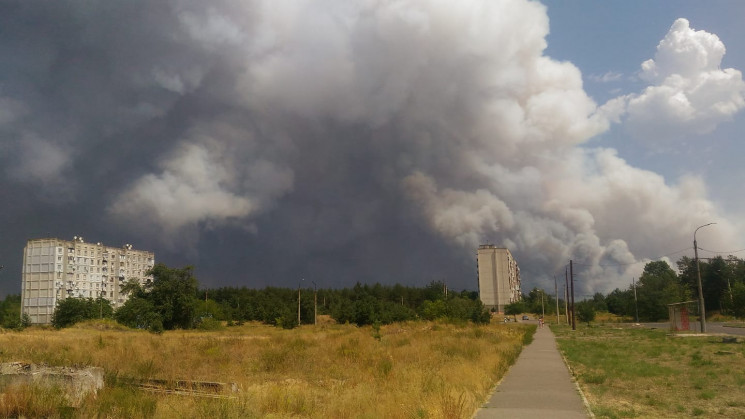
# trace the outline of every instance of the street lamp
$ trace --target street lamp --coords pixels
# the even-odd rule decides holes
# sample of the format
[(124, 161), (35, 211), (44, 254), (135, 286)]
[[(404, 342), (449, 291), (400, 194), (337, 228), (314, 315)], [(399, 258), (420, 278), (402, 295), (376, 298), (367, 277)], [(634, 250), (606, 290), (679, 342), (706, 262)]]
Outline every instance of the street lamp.
[(696, 261), (697, 272), (698, 288), (699, 303), (700, 319), (701, 333), (706, 333), (705, 309), (704, 302), (702, 287), (702, 282), (701, 278), (699, 260), (697, 251), (697, 247), (696, 234), (698, 230), (704, 227), (712, 225), (717, 223), (709, 223), (698, 227), (694, 232), (694, 253)]
[(315, 282), (313, 281), (311, 281), (314, 287), (314, 325), (318, 324), (317, 323), (317, 286)]
[(301, 323), (301, 294), (300, 296), (301, 288), (301, 284), (303, 280), (304, 282), (304, 278), (299, 282), (298, 287), (298, 325), (302, 324)]

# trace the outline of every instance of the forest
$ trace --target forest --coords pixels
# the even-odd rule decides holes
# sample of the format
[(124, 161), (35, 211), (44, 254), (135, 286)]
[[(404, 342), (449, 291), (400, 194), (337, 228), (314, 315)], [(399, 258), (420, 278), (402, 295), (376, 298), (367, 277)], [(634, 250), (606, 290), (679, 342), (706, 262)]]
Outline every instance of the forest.
[[(597, 312), (606, 312), (638, 321), (662, 321), (668, 319), (668, 304), (689, 301), (698, 301), (697, 268), (695, 258), (683, 257), (677, 261), (675, 270), (666, 261), (651, 261), (645, 265), (642, 275), (634, 280), (629, 279), (629, 286), (623, 289), (617, 288), (607, 294), (597, 293), (591, 296), (575, 297), (576, 311), (589, 310)], [(706, 315), (710, 316), (716, 313), (727, 316), (745, 317), (745, 260), (733, 256), (719, 257), (699, 260)], [(556, 315), (556, 300), (553, 292), (535, 288), (523, 296), (523, 300), (510, 309), (515, 312), (528, 312), (537, 314)], [(559, 297), (559, 313), (565, 315), (565, 299)], [(693, 303), (690, 307), (698, 312), (697, 304)]]
[[(198, 328), (211, 329), (254, 321), (285, 328), (293, 328), (303, 324), (314, 324), (320, 315), (340, 323), (363, 325), (387, 324), (416, 319), (461, 322), (488, 323), (492, 318), (479, 299), (477, 291), (450, 291), (443, 282), (434, 281), (424, 287), (356, 283), (352, 288), (336, 289), (320, 289), (300, 286), (296, 289), (273, 287), (254, 289), (244, 287), (200, 288), (192, 267), (171, 268), (159, 263), (152, 270), (154, 280), (144, 286), (134, 281), (126, 284), (123, 290), (130, 296), (127, 302), (115, 311), (106, 299), (84, 299), (68, 298), (58, 303), (52, 325), (59, 329), (87, 319), (110, 318), (126, 326), (158, 332), (165, 330)], [(697, 300), (698, 294), (696, 260), (683, 256), (673, 269), (666, 261), (653, 261), (646, 264), (641, 276), (624, 289), (617, 288), (605, 295), (600, 293), (575, 299), (579, 321), (591, 321), (595, 312), (606, 312), (635, 321), (660, 321), (668, 318), (667, 304)], [(699, 261), (707, 317), (716, 314), (745, 318), (745, 260), (732, 256), (720, 257)], [(530, 313), (547, 316), (556, 315), (557, 301), (553, 292), (535, 288), (522, 295), (522, 300), (506, 307), (507, 314)], [(0, 327), (19, 330), (28, 326), (28, 319), (20, 316), (20, 295), (9, 295), (0, 304)], [(565, 298), (558, 298), (559, 315), (566, 314)], [(697, 303), (690, 306), (697, 311)]]
[[(269, 287), (262, 289), (252, 289), (245, 287), (225, 287), (214, 289), (200, 289), (192, 267), (171, 268), (159, 263), (152, 269), (153, 281), (143, 285), (135, 281), (128, 282), (121, 290), (129, 296), (125, 304), (114, 311), (107, 299), (68, 298), (58, 302), (52, 323), (55, 328), (63, 328), (88, 319), (111, 318), (126, 326), (158, 332), (165, 330), (199, 328), (208, 330), (245, 322), (256, 321), (284, 328), (294, 328), (301, 324), (313, 324), (320, 315), (338, 322), (363, 325), (387, 324), (418, 319), (430, 320), (439, 319), (455, 322), (489, 323), (491, 317), (474, 291), (452, 292), (441, 282), (432, 282), (423, 288), (409, 287), (400, 285), (360, 284), (344, 289), (289, 288)], [(26, 327), (20, 320), (20, 296), (12, 295), (0, 304), (0, 325), (7, 323), (15, 329)]]

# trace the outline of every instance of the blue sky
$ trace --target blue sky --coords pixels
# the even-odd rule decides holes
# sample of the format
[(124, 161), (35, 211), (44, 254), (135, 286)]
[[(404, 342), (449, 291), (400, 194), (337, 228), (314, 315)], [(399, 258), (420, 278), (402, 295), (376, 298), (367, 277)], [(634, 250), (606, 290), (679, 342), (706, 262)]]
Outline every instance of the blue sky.
[[(658, 44), (677, 18), (689, 19), (692, 28), (716, 34), (727, 48), (722, 63), (723, 68), (745, 69), (745, 3), (738, 1), (665, 1), (661, 2), (625, 1), (546, 1), (551, 27), (546, 53), (558, 59), (571, 61), (581, 69), (586, 91), (600, 104), (616, 96), (620, 93), (639, 92), (646, 85), (637, 77), (642, 62), (653, 57)], [(745, 114), (739, 111), (731, 122), (722, 123), (712, 133), (684, 138), (662, 151), (642, 148), (619, 125), (599, 137), (594, 142), (616, 148), (621, 156), (633, 165), (660, 173), (670, 180), (689, 173), (698, 174), (706, 180), (711, 197), (735, 216), (742, 216), (745, 205), (745, 196), (739, 192), (745, 179), (745, 167), (741, 162), (741, 157), (745, 152)], [(609, 82), (598, 81), (598, 77), (609, 73), (617, 74), (619, 79)]]

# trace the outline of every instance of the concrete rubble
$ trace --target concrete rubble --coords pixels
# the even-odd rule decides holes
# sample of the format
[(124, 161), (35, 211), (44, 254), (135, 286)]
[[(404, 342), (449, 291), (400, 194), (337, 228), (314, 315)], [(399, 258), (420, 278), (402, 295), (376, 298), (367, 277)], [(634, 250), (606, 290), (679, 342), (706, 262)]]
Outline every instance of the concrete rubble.
[(0, 363), (0, 393), (6, 386), (19, 385), (48, 386), (56, 386), (61, 389), (71, 406), (77, 407), (89, 393), (95, 394), (104, 387), (104, 368), (94, 367), (77, 368), (73, 367), (53, 367), (42, 364), (34, 364), (18, 362), (10, 362), (8, 363)]

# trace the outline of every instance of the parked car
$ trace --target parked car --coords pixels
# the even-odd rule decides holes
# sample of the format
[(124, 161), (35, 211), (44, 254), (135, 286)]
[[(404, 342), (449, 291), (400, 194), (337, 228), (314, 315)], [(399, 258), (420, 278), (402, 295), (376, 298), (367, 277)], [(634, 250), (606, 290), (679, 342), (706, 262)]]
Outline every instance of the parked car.
[(523, 315), (522, 318), (522, 320), (529, 320), (529, 316), (525, 315)]

